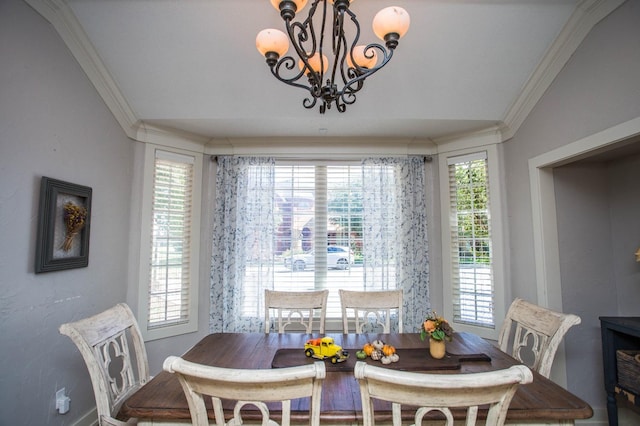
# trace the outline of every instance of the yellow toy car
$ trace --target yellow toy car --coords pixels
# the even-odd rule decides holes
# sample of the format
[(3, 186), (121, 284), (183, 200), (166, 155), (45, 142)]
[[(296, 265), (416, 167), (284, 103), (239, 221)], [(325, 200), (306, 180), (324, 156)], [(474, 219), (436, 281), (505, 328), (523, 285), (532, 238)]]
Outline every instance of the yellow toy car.
[(305, 355), (308, 357), (312, 357), (318, 359), (325, 359), (329, 358), (333, 364), (346, 361), (349, 355), (348, 351), (343, 351), (342, 347), (334, 343), (334, 339), (330, 337), (324, 337), (320, 338), (310, 339), (305, 343)]

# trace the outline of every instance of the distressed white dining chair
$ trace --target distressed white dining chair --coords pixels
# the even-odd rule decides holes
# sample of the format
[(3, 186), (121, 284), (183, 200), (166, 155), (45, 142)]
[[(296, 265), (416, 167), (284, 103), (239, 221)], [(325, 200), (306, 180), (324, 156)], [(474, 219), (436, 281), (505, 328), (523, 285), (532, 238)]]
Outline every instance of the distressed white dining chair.
[(512, 303), (507, 313), (499, 334), (498, 341), (499, 348), (530, 367), (548, 379), (556, 352), (564, 336), (571, 327), (580, 323), (582, 319), (578, 315), (560, 313), (542, 307), (519, 298), (516, 298)]
[[(315, 318), (317, 317), (319, 321), (319, 333), (325, 333), (325, 326), (327, 302), (329, 290), (307, 291), (275, 291), (266, 289), (265, 292), (265, 332), (269, 334), (273, 321), (273, 326), (278, 329), (278, 333), (284, 333), (287, 327), (294, 325), (299, 325), (303, 327), (306, 333), (312, 333)], [(273, 312), (274, 316), (270, 316)]]
[[(281, 408), (281, 426), (289, 426), (290, 422), (292, 401), (303, 398), (309, 398), (309, 426), (320, 426), (320, 409), (322, 386), (326, 373), (324, 362), (320, 361), (301, 366), (269, 369), (242, 369), (226, 368), (204, 365), (187, 361), (179, 357), (170, 356), (163, 363), (164, 370), (177, 375), (186, 397), (194, 426), (210, 426), (204, 399), (210, 399), (212, 403), (216, 426), (238, 426), (243, 424), (243, 411), (247, 416), (246, 408), (258, 408), (262, 426), (277, 425), (272, 416), (273, 404), (268, 406), (267, 403), (274, 403)], [(231, 400), (234, 405), (233, 418), (226, 423), (223, 408), (223, 400)]]
[[(352, 291), (340, 289), (339, 292), (341, 305), (343, 324), (343, 331), (345, 334), (349, 333), (349, 321), (355, 322), (355, 332), (358, 334), (365, 332), (365, 327), (372, 323), (381, 327), (384, 333), (391, 333), (391, 317), (394, 312), (397, 317), (398, 325), (398, 332), (403, 334), (403, 293), (402, 289), (396, 290), (370, 291)], [(348, 316), (351, 311), (354, 316)]]
[(87, 366), (91, 380), (96, 401), (99, 426), (109, 425), (118, 426), (137, 424), (136, 419), (131, 419), (127, 422), (120, 421), (115, 418), (123, 402), (150, 379), (146, 349), (136, 320), (130, 308), (123, 302), (109, 309), (88, 318), (60, 325), (59, 332), (69, 337), (77, 346)]
[(374, 400), (388, 401), (392, 403), (392, 426), (402, 426), (401, 411), (403, 405), (412, 407), (415, 412), (413, 421), (416, 426), (421, 426), (424, 416), (433, 411), (440, 412), (446, 419), (446, 426), (454, 426), (454, 421), (452, 408), (466, 409), (466, 426), (476, 425), (479, 406), (488, 405), (488, 413), (485, 426), (503, 426), (512, 397), (520, 384), (532, 383), (533, 375), (529, 368), (523, 365), (518, 365), (505, 369), (478, 373), (456, 374), (433, 374), (402, 371), (377, 366), (358, 361), (355, 367), (354, 374), (359, 383), (362, 404), (363, 426), (374, 426)]

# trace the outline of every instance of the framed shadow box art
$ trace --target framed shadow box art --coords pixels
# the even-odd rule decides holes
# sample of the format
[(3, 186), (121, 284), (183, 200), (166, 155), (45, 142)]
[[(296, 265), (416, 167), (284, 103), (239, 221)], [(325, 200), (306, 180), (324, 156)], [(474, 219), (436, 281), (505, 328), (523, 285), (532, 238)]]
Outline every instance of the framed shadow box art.
[(88, 263), (92, 188), (58, 180), (46, 177), (41, 178), (38, 225), (36, 248), (35, 273), (47, 272), (75, 268), (86, 267)]

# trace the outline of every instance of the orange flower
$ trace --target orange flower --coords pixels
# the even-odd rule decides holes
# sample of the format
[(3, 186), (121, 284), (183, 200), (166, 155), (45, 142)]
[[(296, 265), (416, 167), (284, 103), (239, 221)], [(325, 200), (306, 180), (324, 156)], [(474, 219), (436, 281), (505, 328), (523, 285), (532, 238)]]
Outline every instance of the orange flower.
[(451, 341), (454, 331), (447, 321), (443, 317), (439, 316), (434, 312), (430, 312), (427, 316), (421, 327), (420, 336), (421, 340), (424, 340), (429, 337), (435, 340), (441, 340), (445, 339)]
[(423, 325), (424, 326), (424, 330), (429, 333), (433, 332), (436, 328), (437, 324), (434, 320), (426, 320)]

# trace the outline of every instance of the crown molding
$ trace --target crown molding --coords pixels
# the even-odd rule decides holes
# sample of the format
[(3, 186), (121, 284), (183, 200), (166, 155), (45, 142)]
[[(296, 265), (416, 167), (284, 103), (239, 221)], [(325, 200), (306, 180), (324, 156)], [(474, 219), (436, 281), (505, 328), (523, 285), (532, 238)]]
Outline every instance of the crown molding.
[(437, 147), (437, 153), (440, 154), (468, 149), (476, 148), (489, 145), (495, 145), (503, 141), (503, 127), (500, 123), (499, 124), (475, 131), (444, 138), (437, 139), (435, 142)]
[(493, 144), (503, 142), (511, 139), (578, 47), (593, 28), (598, 23), (627, 0), (583, 0), (576, 8), (574, 12), (558, 36), (551, 45), (525, 85), (520, 95), (508, 110), (503, 121), (493, 126), (467, 133), (452, 135), (432, 140), (437, 147), (437, 153), (443, 153)]
[(125, 99), (117, 85), (107, 70), (71, 9), (64, 0), (25, 0), (28, 4), (50, 23), (58, 33), (104, 101), (111, 112), (129, 138), (135, 139), (139, 121), (134, 112)]
[[(626, 0), (583, 0), (577, 7), (573, 14), (530, 77), (519, 96), (508, 110), (503, 121), (497, 125), (476, 132), (448, 137), (441, 140), (402, 143), (405, 152), (430, 154), (437, 150), (433, 148), (434, 142), (439, 152), (446, 152), (454, 146), (466, 146), (473, 142), (484, 144), (488, 134), (493, 134), (492, 139), (498, 134), (502, 142), (511, 139), (580, 44), (595, 25), (622, 4)], [(219, 141), (210, 141), (200, 136), (148, 124), (138, 118), (104, 65), (77, 19), (65, 0), (25, 0), (31, 7), (52, 24), (102, 98), (109, 109), (128, 137), (134, 140), (173, 145), (185, 145), (193, 148), (192, 144), (200, 144), (198, 151), (215, 151), (220, 149)], [(246, 140), (223, 142), (229, 151), (229, 145), (237, 147), (247, 146)], [(396, 146), (396, 151), (403, 151)]]
[(577, 7), (557, 38), (547, 51), (543, 59), (538, 65), (525, 85), (520, 95), (508, 111), (505, 117), (502, 132), (503, 141), (511, 139), (548, 88), (593, 27), (627, 0), (583, 0)]
[(256, 138), (234, 139), (211, 139), (205, 148), (205, 153), (213, 155), (275, 155), (280, 157), (303, 158), (360, 158), (367, 155), (387, 155), (391, 156), (402, 155), (432, 155), (436, 153), (436, 147), (433, 142), (427, 139), (399, 139), (377, 138), (334, 138), (318, 137), (316, 138), (304, 138), (304, 144), (300, 144), (300, 138)]
[(209, 138), (173, 129), (165, 128), (150, 124), (138, 119), (135, 113), (126, 100), (118, 86), (104, 65), (81, 25), (65, 0), (25, 0), (28, 4), (49, 22), (53, 26), (73, 55), (127, 136), (133, 140), (180, 148), (201, 153)]
[(155, 125), (139, 120), (132, 128), (132, 132), (133, 136), (129, 136), (136, 141), (183, 149), (194, 152), (203, 153), (206, 145), (211, 140), (209, 138), (178, 130)]

